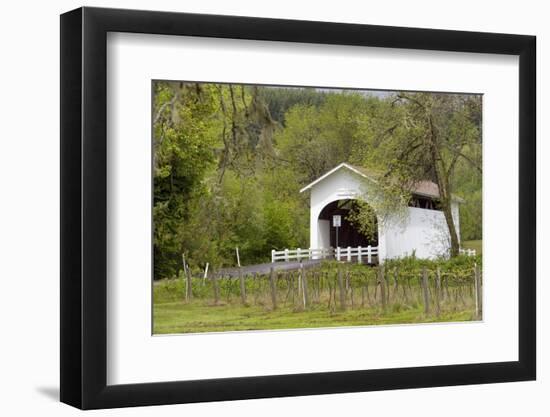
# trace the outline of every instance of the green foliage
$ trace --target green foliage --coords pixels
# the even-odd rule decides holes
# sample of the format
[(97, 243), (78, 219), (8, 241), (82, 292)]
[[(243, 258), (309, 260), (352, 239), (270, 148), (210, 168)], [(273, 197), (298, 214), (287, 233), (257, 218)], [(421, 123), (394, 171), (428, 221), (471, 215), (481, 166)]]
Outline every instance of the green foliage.
[(354, 142), (359, 131), (359, 126), (370, 102), (360, 94), (347, 92), (339, 94), (328, 94), (321, 105), (298, 104), (289, 109), (285, 116), (285, 129), (279, 131), (275, 138), (282, 159), (288, 162), (293, 169), (297, 179), (301, 184), (306, 184), (314, 180), (338, 164), (352, 159), (352, 151)]
[(347, 219), (352, 224), (370, 241), (375, 240), (378, 232), (378, 224), (375, 212), (369, 204), (361, 200), (357, 200), (352, 206), (348, 214)]
[(407, 257), (396, 259), (387, 260), (384, 265), (386, 269), (396, 269), (401, 273), (420, 275), (425, 267), (431, 274), (439, 269), (443, 273), (455, 274), (457, 276), (471, 276), (474, 266), (482, 267), (482, 258), (480, 255), (474, 256), (469, 256), (461, 255), (456, 257), (448, 259), (439, 259), (435, 260), (421, 259), (414, 257)]
[(288, 88), (281, 87), (277, 88), (259, 88), (259, 97), (268, 107), (272, 117), (283, 126), (286, 123), (285, 118), (288, 110), (295, 105), (303, 105), (315, 107), (321, 106), (324, 102), (328, 94), (319, 91), (313, 88)]
[(215, 160), (213, 148), (215, 141), (208, 133), (208, 124), (204, 121), (211, 117), (216, 111), (212, 87), (178, 83), (154, 83), (155, 93), (154, 111), (156, 122), (154, 126), (154, 204), (153, 209), (154, 225), (154, 269), (156, 278), (174, 275), (177, 270), (183, 248), (181, 231), (183, 223), (189, 219), (189, 195), (201, 195), (204, 190), (201, 186), (202, 179)]
[(472, 170), (469, 164), (464, 161), (460, 161), (457, 165), (454, 186), (456, 194), (464, 198), (465, 202), (460, 205), (460, 213), (461, 235), (462, 240), (475, 240), (482, 239), (482, 211), (483, 207), (482, 188), (482, 176), (478, 171)]

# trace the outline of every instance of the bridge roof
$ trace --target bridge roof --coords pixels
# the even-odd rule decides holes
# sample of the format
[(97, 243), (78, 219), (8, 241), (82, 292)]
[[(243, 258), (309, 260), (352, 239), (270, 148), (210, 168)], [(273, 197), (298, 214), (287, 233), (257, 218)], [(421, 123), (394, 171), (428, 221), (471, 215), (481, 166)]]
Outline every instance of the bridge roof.
[[(300, 192), (301, 193), (311, 188), (329, 176), (342, 169), (346, 169), (366, 179), (377, 182), (376, 177), (381, 174), (373, 170), (349, 164), (344, 162), (338, 165), (301, 189)], [(423, 180), (416, 183), (409, 192), (417, 195), (432, 198), (439, 198), (440, 195), (438, 185), (431, 181), (427, 180)], [(461, 198), (453, 195), (453, 200), (460, 202), (465, 201)]]
[(365, 168), (359, 167), (354, 166), (345, 162), (338, 165), (321, 176), (312, 182), (301, 189), (300, 192), (301, 193), (311, 188), (323, 180), (341, 169), (347, 169), (355, 173), (360, 176), (371, 180), (376, 181), (372, 176), (367, 174)]

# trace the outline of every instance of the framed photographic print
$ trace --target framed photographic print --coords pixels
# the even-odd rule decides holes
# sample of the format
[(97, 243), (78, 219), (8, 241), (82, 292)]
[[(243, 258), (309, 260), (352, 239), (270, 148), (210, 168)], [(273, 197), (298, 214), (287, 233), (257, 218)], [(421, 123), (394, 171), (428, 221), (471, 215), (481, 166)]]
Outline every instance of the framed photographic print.
[(536, 374), (535, 259), (535, 37), (527, 36), (259, 18), (91, 8), (82, 8), (61, 15), (61, 401), (85, 409), (533, 380)]

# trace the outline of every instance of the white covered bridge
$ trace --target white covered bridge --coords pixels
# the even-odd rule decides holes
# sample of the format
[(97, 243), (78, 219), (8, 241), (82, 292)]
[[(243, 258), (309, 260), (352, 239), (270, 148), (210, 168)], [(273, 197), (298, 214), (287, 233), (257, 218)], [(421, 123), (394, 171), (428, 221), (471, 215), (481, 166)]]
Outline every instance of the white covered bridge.
[[(306, 249), (289, 249), (278, 251), (272, 251), (272, 262), (308, 259), (333, 258), (364, 263), (382, 262), (386, 259), (409, 256), (413, 254), (419, 258), (431, 259), (449, 254), (450, 242), (448, 229), (443, 212), (438, 209), (439, 190), (435, 183), (428, 181), (419, 182), (411, 191), (412, 198), (404, 216), (386, 216), (383, 220), (377, 215), (377, 233), (368, 239), (346, 218), (355, 200), (361, 200), (369, 203), (369, 196), (376, 185), (376, 179), (364, 169), (346, 163), (342, 163), (304, 187), (300, 192), (310, 192), (310, 247)], [(456, 229), (459, 234), (459, 197), (452, 200), (452, 214)], [(376, 205), (372, 205), (373, 209), (376, 215)]]

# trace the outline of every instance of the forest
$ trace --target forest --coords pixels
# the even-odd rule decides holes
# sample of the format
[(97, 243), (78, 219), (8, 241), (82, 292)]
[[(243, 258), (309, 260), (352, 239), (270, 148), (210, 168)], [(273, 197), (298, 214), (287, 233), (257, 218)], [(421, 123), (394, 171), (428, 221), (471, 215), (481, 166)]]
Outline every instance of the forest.
[[(460, 236), (462, 240), (482, 240), (482, 96), (466, 94), (329, 89), (205, 83), (154, 81), (152, 114), (154, 157), (153, 163), (154, 279), (177, 277), (182, 267), (182, 253), (192, 269), (202, 270), (207, 262), (213, 270), (235, 265), (235, 247), (239, 248), (241, 264), (269, 262), (271, 250), (309, 246), (309, 217), (308, 196), (298, 192), (301, 188), (343, 161), (375, 171), (380, 182), (399, 204), (406, 204), (410, 196), (405, 185), (421, 180), (430, 180), (439, 185), (441, 210), (447, 215), (452, 194), (465, 200), (460, 209)], [(457, 231), (451, 231), (451, 257), (458, 255)], [(354, 221), (366, 223), (368, 208), (354, 212)]]

